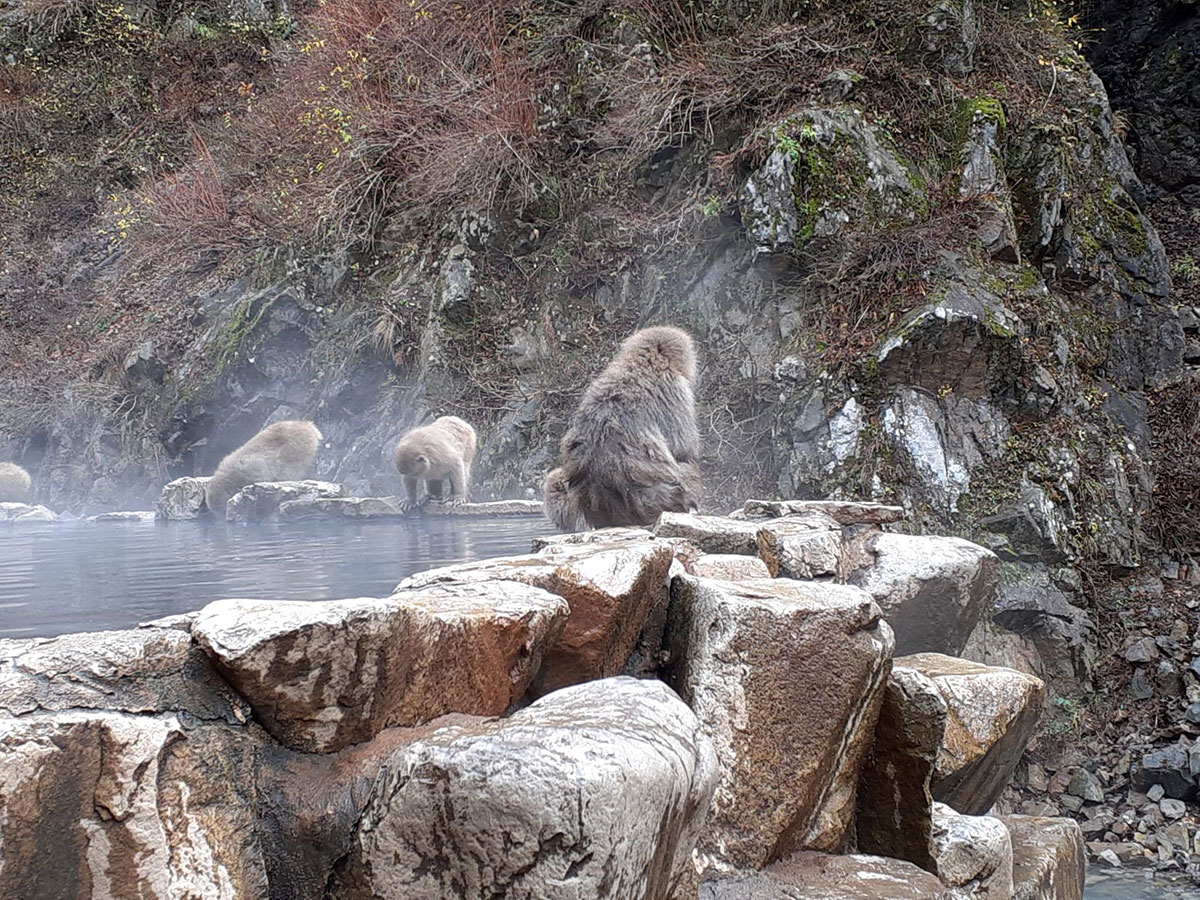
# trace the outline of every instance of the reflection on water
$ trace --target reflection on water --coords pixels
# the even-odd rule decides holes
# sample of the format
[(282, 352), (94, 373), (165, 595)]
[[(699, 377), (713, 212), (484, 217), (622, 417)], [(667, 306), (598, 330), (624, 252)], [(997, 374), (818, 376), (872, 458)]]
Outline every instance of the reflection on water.
[(540, 517), (481, 520), (455, 517), (431, 517), (383, 523), (308, 523), (244, 526), (209, 521), (154, 523), (80, 523), (0, 529), (0, 637), (26, 637), (129, 627), (152, 618), (195, 610), (216, 599), (235, 597), (271, 599), (316, 600), (387, 595), (400, 579), (415, 572), (460, 561), (529, 552), (531, 539), (555, 530)]
[(1180, 900), (1200, 897), (1200, 888), (1187, 876), (1170, 877), (1146, 871), (1108, 869), (1103, 863), (1094, 863), (1090, 868), (1084, 894), (1085, 900)]

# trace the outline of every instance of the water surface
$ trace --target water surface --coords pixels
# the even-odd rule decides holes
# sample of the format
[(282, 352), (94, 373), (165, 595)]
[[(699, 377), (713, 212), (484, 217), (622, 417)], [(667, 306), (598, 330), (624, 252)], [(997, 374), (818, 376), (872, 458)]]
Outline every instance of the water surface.
[(0, 637), (33, 637), (83, 631), (127, 628), (153, 618), (195, 610), (218, 598), (319, 600), (388, 595), (400, 579), (416, 572), (461, 561), (529, 552), (531, 539), (556, 530), (540, 516), (484, 519), (432, 516), (398, 521), (239, 525), (210, 521), (123, 523), (119, 522), (0, 526)]
[(1118, 870), (1110, 869), (1103, 863), (1092, 863), (1089, 867), (1089, 872), (1084, 892), (1084, 900), (1181, 900), (1185, 898), (1200, 899), (1200, 888), (1188, 877), (1170, 877), (1164, 874), (1128, 869)]

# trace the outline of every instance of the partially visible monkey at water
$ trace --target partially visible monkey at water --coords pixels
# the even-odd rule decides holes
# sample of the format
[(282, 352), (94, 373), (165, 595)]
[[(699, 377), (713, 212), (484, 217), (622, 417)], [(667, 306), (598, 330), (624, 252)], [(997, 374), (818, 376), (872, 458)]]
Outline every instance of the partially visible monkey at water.
[(0, 463), (0, 502), (17, 502), (24, 501), (28, 495), (31, 485), (31, 478), (25, 469), (13, 463)]
[[(476, 450), (476, 433), (472, 426), (460, 418), (453, 416), (442, 416), (430, 424), (411, 429), (397, 444), (394, 454), (395, 466), (403, 478), (406, 496), (401, 502), (401, 508), (406, 511), (421, 505), (429, 499), (442, 500), (442, 480), (449, 480), (451, 494), (444, 501), (452, 505), (464, 504), (468, 499), (471, 468)], [(425, 480), (426, 497), (418, 499), (418, 480)]]
[(559, 528), (574, 529), (581, 518), (592, 528), (652, 524), (663, 511), (694, 511), (700, 479), (699, 471), (700, 441), (695, 416), (693, 388), (696, 380), (695, 350), (690, 335), (674, 327), (653, 327), (636, 332), (624, 341), (615, 357), (586, 390), (561, 443), (563, 465), (546, 479), (545, 503), (548, 516)]
[(306, 476), (312, 464), (323, 436), (313, 422), (300, 420), (285, 420), (269, 425), (240, 447), (224, 457), (205, 488), (206, 504), (213, 513), (221, 517), (226, 516), (226, 504), (230, 497), (249, 484), (264, 482), (297, 480)]

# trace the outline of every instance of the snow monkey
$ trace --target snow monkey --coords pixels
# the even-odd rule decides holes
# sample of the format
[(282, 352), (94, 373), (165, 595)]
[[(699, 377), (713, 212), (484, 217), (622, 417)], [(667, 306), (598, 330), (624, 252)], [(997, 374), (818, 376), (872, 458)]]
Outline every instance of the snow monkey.
[(574, 528), (580, 518), (593, 528), (652, 524), (662, 511), (694, 511), (699, 483), (699, 437), (695, 416), (693, 388), (697, 376), (693, 341), (687, 333), (674, 327), (652, 327), (634, 333), (624, 341), (614, 358), (586, 390), (561, 442), (562, 467), (548, 476), (545, 493), (546, 513), (559, 528)]
[(25, 469), (13, 463), (0, 463), (0, 502), (17, 502), (24, 501), (28, 495), (31, 485), (31, 478)]
[[(403, 478), (406, 494), (400, 505), (406, 511), (422, 505), (430, 499), (442, 501), (442, 480), (450, 480), (450, 495), (445, 501), (452, 505), (464, 504), (468, 498), (470, 476), (477, 443), (476, 432), (470, 424), (456, 416), (442, 416), (430, 424), (411, 429), (397, 444), (394, 455), (395, 466)], [(425, 481), (426, 496), (418, 500), (418, 482), (421, 478)]]
[(285, 420), (269, 425), (240, 447), (224, 457), (205, 488), (206, 504), (213, 513), (223, 518), (226, 514), (226, 504), (230, 497), (249, 484), (264, 482), (296, 480), (304, 477), (310, 469), (323, 436), (313, 422), (300, 420)]

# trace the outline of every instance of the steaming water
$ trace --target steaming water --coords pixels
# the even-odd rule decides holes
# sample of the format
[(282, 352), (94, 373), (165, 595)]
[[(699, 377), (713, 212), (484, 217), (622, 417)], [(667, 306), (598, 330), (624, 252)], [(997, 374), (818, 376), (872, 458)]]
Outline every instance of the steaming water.
[(1200, 889), (1188, 878), (1184, 877), (1171, 879), (1164, 875), (1151, 875), (1147, 872), (1140, 873), (1134, 870), (1110, 870), (1102, 863), (1094, 863), (1091, 867), (1084, 893), (1085, 900), (1181, 900), (1200, 897)]
[(555, 530), (540, 517), (493, 519), (428, 517), (389, 523), (309, 523), (245, 526), (214, 522), (84, 523), (0, 528), (0, 637), (49, 636), (72, 632), (127, 628), (149, 619), (191, 611), (220, 598), (314, 600), (386, 596), (400, 579), (413, 573), (456, 562), (529, 552), (531, 539)]

